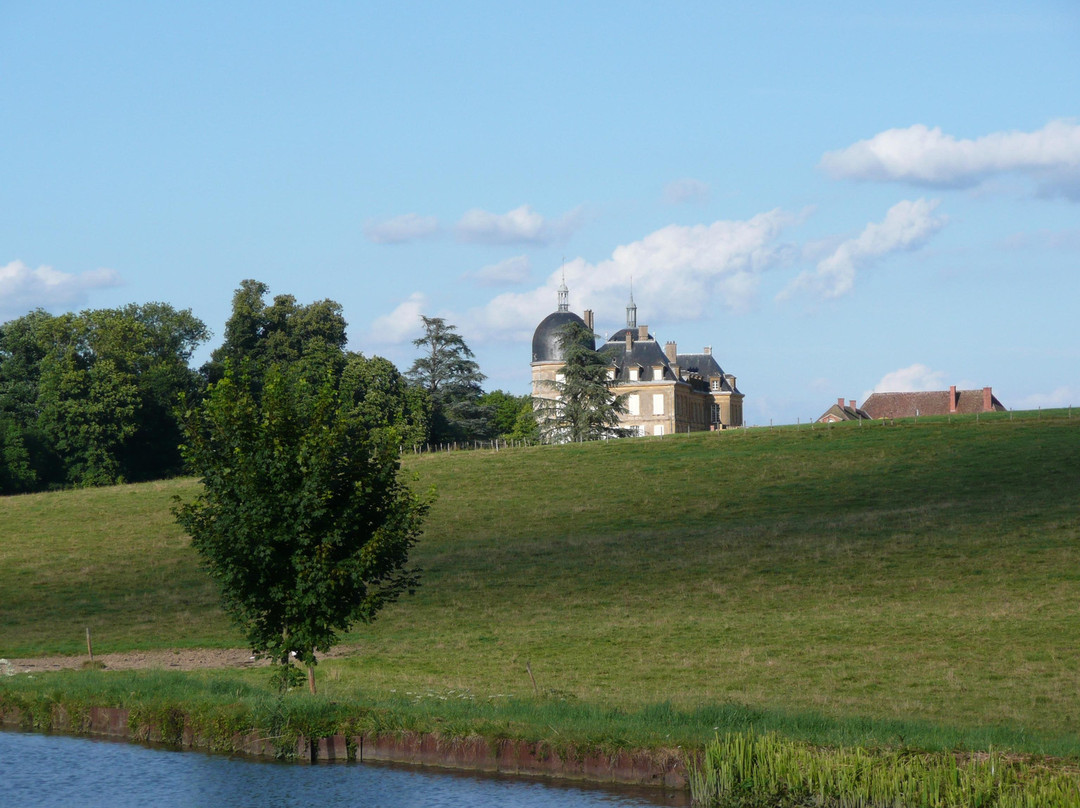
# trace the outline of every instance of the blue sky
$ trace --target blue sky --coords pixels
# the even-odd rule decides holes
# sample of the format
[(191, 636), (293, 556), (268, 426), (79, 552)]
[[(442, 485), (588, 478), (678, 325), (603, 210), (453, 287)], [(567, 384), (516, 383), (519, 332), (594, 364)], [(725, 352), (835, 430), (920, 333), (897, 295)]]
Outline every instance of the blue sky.
[(352, 349), (410, 365), (422, 314), (446, 317), (467, 338), (492, 388), (528, 393), (531, 330), (556, 304), (556, 288), (564, 271), (573, 310), (594, 309), (600, 335), (622, 327), (632, 280), (639, 321), (686, 353), (710, 345), (725, 371), (736, 374), (750, 424), (791, 423), (816, 417), (839, 397), (861, 400), (871, 391), (989, 387), (1011, 409), (1080, 403), (1080, 4), (1069, 1), (919, 3), (396, 3), (68, 3), (5, 1), (0, 12), (0, 322), (39, 307), (55, 312), (161, 300), (194, 311), (216, 334), (198, 359), (218, 344), (238, 282), (253, 277), (304, 302), (330, 297), (343, 305)]

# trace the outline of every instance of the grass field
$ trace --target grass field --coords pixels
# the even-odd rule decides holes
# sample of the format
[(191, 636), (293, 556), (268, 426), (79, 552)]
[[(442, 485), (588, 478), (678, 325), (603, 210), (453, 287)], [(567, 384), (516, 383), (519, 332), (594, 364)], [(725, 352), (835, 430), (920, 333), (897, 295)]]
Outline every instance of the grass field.
[[(454, 714), (501, 699), (544, 702), (546, 720), (572, 723), (576, 716), (637, 714), (679, 740), (701, 738), (726, 716), (810, 740), (1004, 748), (1080, 756), (1080, 419), (1060, 411), (863, 425), (762, 429), (502, 451), (406, 456), (404, 466), (419, 488), (437, 493), (416, 562), (424, 569), (424, 587), (345, 639), (355, 653), (319, 664), (320, 685), (329, 699), (364, 699), (405, 711)], [(172, 496), (193, 497), (197, 483), (178, 481), (0, 499), (0, 656), (81, 651), (89, 625), (99, 651), (243, 643), (216, 607), (216, 594), (169, 514)]]

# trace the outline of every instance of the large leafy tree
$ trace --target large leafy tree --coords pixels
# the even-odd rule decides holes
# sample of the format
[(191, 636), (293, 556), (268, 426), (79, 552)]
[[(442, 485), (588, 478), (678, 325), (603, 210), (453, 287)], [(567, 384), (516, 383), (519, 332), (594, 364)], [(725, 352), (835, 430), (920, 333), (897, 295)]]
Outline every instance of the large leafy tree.
[(310, 686), (314, 693), (316, 653), (326, 652), (355, 621), (372, 621), (381, 608), (418, 584), (418, 571), (408, 566), (408, 554), (419, 535), (426, 506), (399, 480), (397, 447), (383, 430), (370, 427), (352, 392), (330, 377), (315, 385), (297, 367), (269, 366), (255, 383), (249, 362), (239, 367), (226, 362), (221, 379), (212, 385), (200, 406), (188, 408), (183, 417), (186, 438), (184, 456), (203, 482), (203, 493), (192, 502), (177, 506), (176, 515), (221, 587), (225, 608), (243, 629), (253, 650), (287, 666), (292, 651), (308, 668)]
[(425, 333), (412, 342), (422, 353), (413, 363), (406, 375), (412, 382), (428, 393), (433, 405), (430, 439), (435, 442), (458, 440), (469, 440), (488, 437), (490, 428), (490, 410), (481, 403), (482, 390), (481, 385), (485, 378), (465, 341), (453, 325), (447, 324), (443, 318), (421, 316)]
[(548, 383), (554, 395), (550, 398), (540, 397), (536, 399), (537, 419), (541, 435), (548, 443), (576, 442), (623, 436), (628, 433), (620, 425), (619, 415), (626, 412), (625, 398), (612, 391), (612, 383), (608, 378), (609, 363), (606, 357), (594, 348), (594, 334), (581, 322), (569, 322), (559, 330), (558, 343), (564, 362), (556, 380)]
[(249, 279), (243, 281), (234, 294), (231, 314), (226, 324), (223, 344), (212, 353), (210, 362), (204, 366), (203, 372), (212, 382), (222, 377), (226, 361), (238, 365), (246, 361), (254, 383), (258, 383), (272, 364), (288, 365), (299, 370), (310, 380), (323, 379), (327, 370), (340, 374), (345, 357), (344, 348), (347, 341), (346, 324), (340, 304), (328, 299), (304, 305), (298, 304), (294, 296), (285, 294), (275, 296), (269, 305), (264, 301), (270, 286), (259, 281)]
[(391, 445), (410, 447), (423, 444), (427, 437), (432, 408), (430, 398), (425, 390), (409, 384), (407, 380), (389, 360), (379, 356), (367, 357), (357, 353), (349, 353), (346, 358), (339, 382), (343, 402), (351, 403), (357, 416), (373, 430), (379, 430)]
[(5, 421), (5, 457), (12, 450), (22, 471), (5, 476), (23, 486), (86, 485), (162, 477), (180, 470), (179, 430), (173, 410), (180, 394), (196, 394), (201, 380), (187, 365), (195, 348), (208, 337), (206, 327), (187, 310), (179, 311), (161, 302), (54, 316), (39, 310), (0, 326), (0, 421)]

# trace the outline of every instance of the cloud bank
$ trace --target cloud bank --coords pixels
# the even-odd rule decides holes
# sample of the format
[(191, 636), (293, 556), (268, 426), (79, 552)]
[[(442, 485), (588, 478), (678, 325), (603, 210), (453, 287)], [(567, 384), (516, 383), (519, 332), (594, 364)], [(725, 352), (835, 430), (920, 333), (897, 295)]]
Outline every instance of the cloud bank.
[(494, 264), (485, 266), (477, 270), (464, 273), (463, 278), (473, 280), (482, 285), (489, 286), (505, 284), (517, 284), (525, 282), (530, 275), (531, 263), (527, 255), (519, 255)]
[(441, 229), (437, 217), (419, 215), (414, 213), (409, 213), (384, 220), (368, 222), (364, 227), (363, 231), (366, 237), (372, 242), (382, 244), (395, 244), (406, 243), (430, 238), (438, 234)]
[(458, 239), (465, 242), (492, 244), (548, 244), (566, 239), (580, 226), (583, 217), (581, 207), (577, 208), (556, 219), (547, 219), (526, 204), (503, 214), (497, 214), (479, 209), (470, 210), (463, 215), (456, 228)]
[(382, 344), (398, 344), (410, 341), (421, 334), (421, 315), (427, 306), (427, 297), (419, 292), (414, 292), (408, 299), (404, 301), (388, 314), (377, 318), (373, 322), (367, 338), (372, 342)]
[(970, 188), (995, 175), (1016, 172), (1032, 177), (1043, 195), (1063, 195), (1074, 201), (1080, 201), (1080, 125), (1064, 120), (1056, 120), (1033, 132), (996, 132), (974, 139), (958, 139), (935, 128), (919, 124), (903, 129), (890, 129), (840, 150), (828, 152), (820, 160), (820, 167), (835, 178), (907, 183), (935, 187)]
[(41, 266), (33, 270), (17, 259), (0, 268), (0, 323), (20, 316), (36, 308), (51, 310), (61, 308), (78, 308), (85, 304), (89, 292), (96, 289), (113, 287), (122, 283), (119, 274), (110, 269), (98, 269), (75, 274), (60, 272), (48, 266)]
[(694, 204), (706, 202), (710, 196), (710, 188), (706, 183), (692, 178), (684, 178), (670, 182), (665, 186), (663, 194), (663, 202), (673, 205), (684, 204)]
[(918, 249), (947, 222), (946, 216), (934, 216), (939, 200), (903, 200), (890, 208), (882, 222), (868, 224), (859, 236), (843, 242), (817, 264), (815, 270), (801, 273), (778, 295), (778, 299), (786, 299), (801, 293), (820, 299), (836, 298), (853, 291), (856, 274), (892, 253)]
[(864, 394), (864, 398), (875, 392), (918, 392), (948, 389), (948, 385), (945, 383), (946, 375), (943, 371), (936, 371), (923, 364), (918, 363), (885, 374), (869, 393)]
[(555, 291), (563, 275), (570, 290), (572, 310), (595, 309), (599, 321), (620, 321), (633, 282), (634, 297), (643, 305), (642, 315), (652, 318), (695, 319), (715, 309), (741, 310), (747, 308), (755, 297), (761, 272), (790, 259), (794, 249), (779, 242), (782, 231), (800, 218), (778, 209), (741, 221), (723, 221), (692, 226), (671, 225), (654, 232), (637, 241), (615, 248), (610, 258), (594, 264), (577, 257), (549, 275), (544, 284), (527, 292), (499, 294), (485, 306), (472, 310), (465, 319), (474, 338), (529, 339), (538, 321), (554, 310), (557, 302)]

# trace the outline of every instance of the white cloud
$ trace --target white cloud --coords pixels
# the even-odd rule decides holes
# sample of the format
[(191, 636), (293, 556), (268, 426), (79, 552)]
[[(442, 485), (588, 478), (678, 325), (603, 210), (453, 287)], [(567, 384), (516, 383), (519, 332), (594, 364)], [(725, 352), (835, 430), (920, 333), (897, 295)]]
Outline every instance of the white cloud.
[(683, 178), (669, 183), (664, 187), (663, 199), (666, 204), (695, 204), (708, 201), (710, 194), (710, 189), (707, 183), (691, 178)]
[(694, 319), (717, 309), (739, 310), (748, 307), (756, 293), (760, 272), (787, 260), (792, 250), (778, 241), (784, 228), (798, 221), (798, 217), (776, 209), (744, 221), (718, 221), (708, 225), (684, 226), (672, 225), (653, 232), (641, 240), (617, 247), (609, 259), (592, 264), (579, 257), (552, 272), (542, 286), (526, 292), (500, 294), (485, 306), (471, 312), (467, 319), (478, 338), (529, 339), (537, 323), (556, 308), (556, 289), (564, 275), (571, 294), (571, 309), (594, 308), (600, 317), (620, 320), (633, 281), (634, 295), (640, 305), (642, 318)]
[(364, 233), (369, 240), (376, 243), (387, 244), (405, 243), (430, 238), (438, 234), (440, 229), (439, 221), (436, 217), (419, 215), (414, 213), (409, 213), (389, 219), (369, 222), (363, 227)]
[(383, 344), (398, 344), (410, 341), (422, 333), (421, 315), (427, 306), (427, 299), (421, 292), (414, 292), (409, 298), (401, 303), (391, 313), (374, 319), (368, 335), (370, 341)]
[(871, 391), (864, 392), (863, 401), (873, 393), (882, 392), (917, 392), (941, 390), (948, 389), (945, 372), (936, 371), (923, 364), (916, 363), (910, 366), (887, 373), (874, 387)]
[(903, 129), (890, 129), (840, 150), (826, 152), (819, 164), (832, 177), (880, 181), (897, 181), (939, 187), (972, 187), (995, 175), (1011, 172), (1018, 172), (1031, 176), (1044, 194), (1065, 196), (1080, 202), (1080, 125), (1064, 120), (1056, 120), (1033, 132), (996, 132), (974, 139), (957, 139), (937, 127), (932, 128), (919, 124)]
[(477, 270), (467, 272), (463, 274), (463, 278), (475, 280), (482, 285), (517, 284), (522, 283), (527, 280), (530, 274), (531, 266), (527, 255), (519, 255), (494, 264), (485, 266)]
[(20, 316), (36, 308), (51, 310), (59, 308), (77, 308), (84, 305), (91, 290), (117, 286), (122, 282), (117, 272), (110, 269), (98, 269), (75, 274), (65, 273), (44, 265), (32, 270), (21, 261), (15, 260), (0, 268), (0, 322)]
[(836, 298), (852, 291), (857, 272), (891, 253), (918, 249), (947, 222), (947, 217), (932, 215), (940, 201), (920, 199), (914, 201), (904, 200), (891, 207), (881, 223), (869, 223), (858, 237), (843, 242), (818, 263), (815, 270), (801, 273), (778, 295), (778, 299), (785, 299), (803, 291), (817, 298)]
[(1044, 229), (1032, 232), (1015, 233), (1001, 240), (998, 245), (1003, 249), (1014, 250), (1043, 249), (1071, 251), (1080, 250), (1080, 227), (1071, 229), (1057, 230)]
[(551, 220), (546, 219), (526, 204), (503, 214), (497, 214), (479, 209), (468, 210), (457, 224), (457, 234), (460, 241), (493, 244), (525, 243), (530, 244), (547, 244), (567, 238), (580, 226), (583, 217), (581, 208), (576, 208), (557, 219)]
[(1080, 407), (1080, 388), (1061, 386), (1049, 393), (1033, 393), (1015, 402), (1008, 402), (1011, 409), (1023, 410), (1074, 407)]

